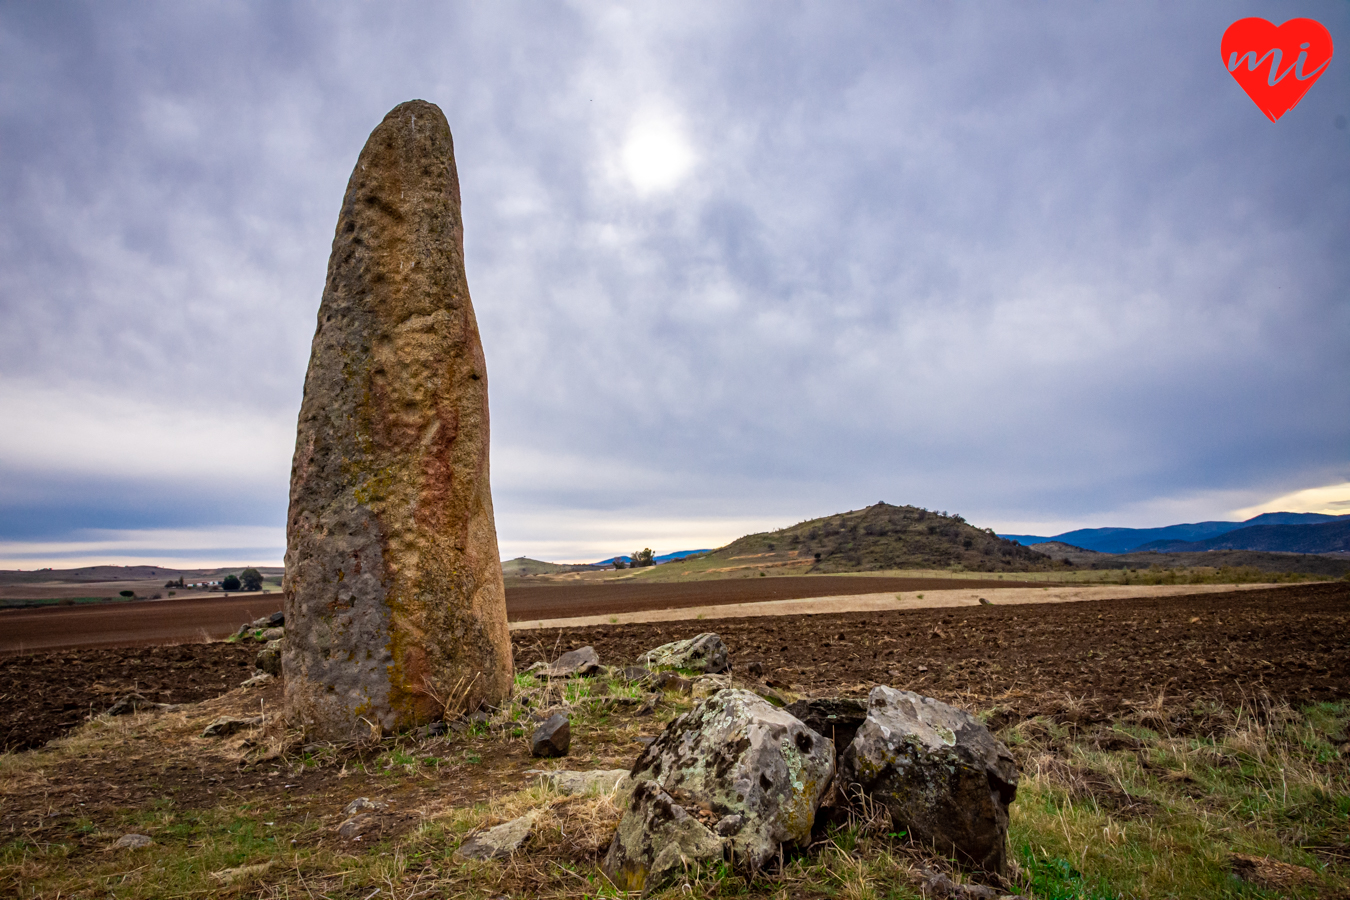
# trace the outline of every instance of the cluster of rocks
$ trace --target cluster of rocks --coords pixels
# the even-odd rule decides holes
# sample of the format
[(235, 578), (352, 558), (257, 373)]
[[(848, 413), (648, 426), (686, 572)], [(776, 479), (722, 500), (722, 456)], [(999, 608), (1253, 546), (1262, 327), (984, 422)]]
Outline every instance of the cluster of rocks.
[(1008, 806), (1015, 797), (1018, 776), (1010, 751), (971, 715), (934, 699), (878, 685), (864, 702), (838, 699), (804, 701), (782, 710), (748, 690), (725, 688), (674, 720), (637, 760), (631, 772), (633, 793), (604, 861), (604, 871), (621, 890), (648, 890), (694, 865), (725, 861), (752, 872), (778, 857), (781, 849), (808, 846), (813, 827), (859, 805), (885, 808), (896, 827), (907, 831), (911, 839), (998, 879), (1007, 873)]
[[(885, 686), (874, 687), (867, 699), (824, 698), (777, 705), (754, 691), (731, 687), (729, 650), (718, 636), (710, 633), (660, 646), (639, 656), (637, 667), (606, 668), (592, 647), (579, 648), (528, 670), (544, 680), (609, 674), (657, 690), (678, 690), (699, 700), (692, 710), (676, 718), (645, 749), (628, 773), (537, 773), (560, 791), (602, 784), (606, 790), (622, 790), (623, 814), (602, 866), (621, 891), (648, 891), (696, 865), (726, 862), (751, 873), (778, 858), (783, 850), (809, 846), (814, 829), (844, 821), (860, 809), (885, 810), (894, 825), (917, 843), (954, 858), (997, 881), (1007, 874), (1008, 805), (1014, 800), (1019, 776), (1008, 748), (972, 715), (931, 698)], [(512, 852), (527, 837), (534, 820), (525, 816), (479, 834), (460, 851), (465, 858), (492, 858)], [(555, 713), (536, 730), (532, 744), (536, 756), (564, 755), (549, 734), (568, 733), (565, 715)], [(954, 896), (1002, 896), (994, 889), (955, 885), (934, 874), (929, 892)]]
[(273, 677), (281, 677), (281, 656), (286, 634), (284, 612), (279, 611), (240, 626), (234, 637), (235, 641), (255, 641), (263, 644), (256, 657), (255, 664), (260, 673)]
[[(705, 633), (690, 639), (670, 643), (646, 652), (639, 657), (640, 665), (617, 668), (602, 664), (594, 647), (586, 646), (565, 652), (552, 662), (538, 662), (528, 668), (527, 673), (546, 681), (607, 675), (638, 685), (652, 692), (638, 710), (636, 715), (648, 715), (654, 710), (660, 691), (669, 690), (704, 698), (727, 686), (730, 679), (715, 676), (729, 670), (727, 647), (717, 634)], [(570, 718), (565, 710), (543, 714), (531, 737), (531, 753), (537, 757), (564, 757), (570, 750)], [(681, 675), (680, 671), (689, 672), (692, 678)]]

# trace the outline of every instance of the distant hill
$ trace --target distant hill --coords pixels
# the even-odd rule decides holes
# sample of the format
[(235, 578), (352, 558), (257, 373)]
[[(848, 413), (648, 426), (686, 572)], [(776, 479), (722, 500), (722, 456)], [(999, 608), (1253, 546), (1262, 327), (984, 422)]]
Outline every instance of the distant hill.
[(1263, 524), (1240, 528), (1207, 540), (1190, 542), (1182, 541), (1157, 541), (1142, 545), (1136, 549), (1140, 552), (1154, 551), (1163, 553), (1200, 552), (1219, 550), (1238, 550), (1314, 554), (1350, 552), (1350, 521), (1335, 520), (1318, 524)]
[[(668, 562), (710, 552), (707, 548), (696, 550), (682, 550), (654, 556), (653, 560), (657, 564)], [(616, 560), (621, 560), (627, 565), (632, 563), (631, 556), (624, 555), (607, 558), (591, 565), (599, 567), (606, 567), (613, 566)]]
[(828, 573), (898, 569), (963, 567), (972, 571), (998, 572), (1049, 569), (1054, 564), (1048, 556), (970, 525), (958, 516), (945, 516), (920, 508), (879, 503), (867, 508), (806, 521), (785, 529), (745, 536), (706, 555), (709, 561), (754, 560), (769, 565), (810, 565), (806, 571)]
[[(74, 583), (125, 582), (159, 579), (172, 580), (182, 577), (187, 580), (200, 579), (214, 580), (227, 574), (237, 574), (243, 570), (244, 566), (230, 567), (188, 569), (184, 570), (163, 566), (132, 566), (100, 565), (67, 569), (11, 570), (0, 570), (0, 585), (36, 584), (53, 582)], [(284, 575), (284, 567), (253, 566), (265, 577)]]
[(599, 565), (577, 564), (560, 564), (536, 560), (524, 556), (502, 562), (503, 576), (507, 578), (547, 574), (556, 574), (595, 570), (603, 567)]
[(1116, 528), (1112, 527), (1076, 530), (1048, 537), (1031, 535), (1001, 535), (1027, 546), (1051, 542), (1058, 542), (1088, 550), (1106, 553), (1124, 553), (1142, 549), (1158, 542), (1202, 542), (1240, 529), (1266, 525), (1307, 525), (1332, 522), (1340, 520), (1350, 521), (1350, 516), (1333, 516), (1324, 514), (1278, 512), (1261, 514), (1243, 522), (1213, 521), (1174, 525), (1150, 529)]

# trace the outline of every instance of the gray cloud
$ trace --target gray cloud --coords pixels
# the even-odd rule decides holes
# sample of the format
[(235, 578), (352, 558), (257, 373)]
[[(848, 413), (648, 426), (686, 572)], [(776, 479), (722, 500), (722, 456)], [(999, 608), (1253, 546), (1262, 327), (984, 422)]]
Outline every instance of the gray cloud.
[[(494, 484), (504, 551), (551, 539), (585, 547), (610, 538), (596, 522), (785, 522), (883, 499), (959, 510), (978, 523), (1154, 524), (1156, 514), (1215, 516), (1277, 494), (1345, 478), (1349, 442), (1350, 132), (1334, 125), (1350, 108), (1350, 72), (1337, 60), (1297, 108), (1273, 125), (1246, 99), (1218, 60), (1219, 37), (1240, 9), (1165, 5), (1025, 4), (975, 10), (942, 6), (701, 4), (652, 9), (600, 5), (92, 5), (0, 7), (0, 358), (3, 402), (28, 416), (0, 445), (0, 464), (17, 487), (0, 491), (4, 536), (19, 540), (42, 519), (44, 535), (116, 520), (119, 509), (145, 508), (127, 528), (280, 524), (292, 429), (333, 225), (347, 175), (368, 132), (396, 102), (418, 96), (441, 104), (451, 122), (464, 193), (468, 272), (489, 362), (494, 422)], [(1350, 33), (1344, 4), (1264, 6), (1252, 13), (1277, 21), (1311, 14), (1339, 37)], [(665, 163), (633, 154), (652, 133), (674, 147)], [(117, 435), (105, 410), (126, 407), (125, 435)], [(73, 450), (51, 457), (52, 434), (68, 434)], [(100, 462), (121, 437), (106, 478)]]

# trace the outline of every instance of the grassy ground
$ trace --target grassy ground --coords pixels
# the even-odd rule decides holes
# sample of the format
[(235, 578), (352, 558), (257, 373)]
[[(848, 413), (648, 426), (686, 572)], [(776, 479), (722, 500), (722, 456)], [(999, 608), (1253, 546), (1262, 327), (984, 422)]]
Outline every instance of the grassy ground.
[[(563, 684), (520, 675), (515, 701), (486, 722), (440, 739), (409, 734), (352, 746), (304, 745), (273, 723), (215, 745), (198, 736), (205, 723), (223, 712), (256, 713), (260, 702), (246, 691), (167, 713), (96, 719), (41, 751), (0, 756), (0, 806), (24, 810), (25, 826), (0, 837), (0, 894), (15, 897), (150, 897), (347, 898), (618, 896), (598, 868), (619, 816), (622, 798), (604, 794), (570, 797), (524, 781), (521, 767), (626, 768), (640, 748), (635, 739), (654, 734), (694, 699), (668, 693), (651, 716), (641, 715), (642, 694), (631, 685), (608, 677)], [(1024, 777), (1012, 809), (1011, 846), (1019, 871), (1010, 888), (1038, 898), (1200, 897), (1345, 897), (1350, 872), (1350, 702), (1297, 709), (1258, 697), (1237, 707), (1177, 705), (1160, 696), (1105, 726), (1076, 727), (1073, 711), (1006, 724), (999, 733), (1018, 759)], [(779, 897), (918, 898), (925, 867), (962, 875), (917, 849), (884, 817), (860, 818), (820, 834), (810, 850), (786, 855), (780, 868), (749, 878), (721, 867), (695, 872), (656, 895), (667, 898)], [(453, 852), (471, 834), (531, 810), (541, 811), (531, 842), (509, 862), (461, 862)], [(573, 756), (545, 763), (521, 755), (537, 712), (567, 708), (573, 720)], [(358, 842), (335, 835), (342, 805), (356, 792), (396, 798), (399, 812)], [(88, 806), (56, 800), (64, 780), (89, 779)], [(114, 839), (130, 831), (149, 835), (155, 844), (142, 850), (110, 851)], [(139, 780), (150, 790), (118, 802), (94, 802)], [(978, 712), (996, 725), (1004, 718), (996, 702)], [(193, 779), (220, 785), (212, 794), (192, 793)]]

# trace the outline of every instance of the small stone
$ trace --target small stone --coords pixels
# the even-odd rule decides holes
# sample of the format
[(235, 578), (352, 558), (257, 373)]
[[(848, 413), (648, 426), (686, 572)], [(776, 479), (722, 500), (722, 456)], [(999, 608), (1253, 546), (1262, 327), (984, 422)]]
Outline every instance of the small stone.
[(571, 771), (566, 770), (544, 771), (532, 771), (527, 773), (541, 783), (549, 786), (563, 795), (624, 793), (629, 774), (627, 769), (611, 770)]
[(570, 747), (570, 722), (567, 714), (557, 713), (551, 716), (534, 731), (531, 743), (531, 754), (536, 757), (561, 757), (566, 755)]
[(285, 619), (284, 611), (278, 611), (264, 619), (265, 627), (276, 628), (284, 627)]
[(746, 670), (748, 675), (755, 678), (762, 677), (764, 673), (764, 666), (762, 662), (758, 661), (752, 661), (747, 665)]
[(388, 803), (384, 801), (372, 801), (365, 797), (358, 797), (349, 803), (344, 810), (344, 816), (348, 817), (352, 817), (361, 812), (374, 811), (378, 811), (387, 807)]
[(274, 641), (279, 641), (285, 638), (285, 632), (284, 628), (267, 628), (263, 630), (254, 637), (257, 641), (269, 644)]
[(281, 666), (282, 640), (273, 640), (258, 652), (255, 658), (255, 665), (257, 669), (267, 674), (279, 677), (282, 673)]
[(535, 821), (539, 815), (538, 811), (533, 811), (522, 816), (473, 836), (464, 842), (455, 852), (455, 856), (460, 859), (483, 860), (504, 858), (511, 855), (522, 846), (529, 836)]
[(368, 813), (361, 813), (347, 819), (337, 827), (338, 836), (346, 840), (355, 840), (376, 827), (379, 823), (376, 817)]
[(223, 737), (231, 735), (243, 730), (263, 724), (263, 717), (240, 718), (227, 716), (221, 716), (207, 725), (202, 733), (201, 737)]
[(650, 670), (641, 666), (626, 666), (619, 670), (618, 676), (625, 681), (632, 683), (641, 682), (651, 677), (652, 674)]
[(153, 840), (148, 836), (137, 833), (129, 833), (120, 837), (111, 845), (111, 849), (120, 850), (132, 850), (145, 848), (153, 844)]
[(447, 724), (443, 721), (436, 721), (422, 727), (418, 732), (421, 738), (425, 739), (435, 737), (443, 736), (448, 732)]
[(689, 692), (694, 699), (706, 699), (721, 690), (731, 686), (729, 677), (706, 675), (693, 680)]
[(144, 709), (158, 708), (158, 704), (153, 703), (139, 693), (129, 693), (117, 699), (111, 707), (106, 711), (109, 716), (120, 716), (140, 711)]
[(593, 647), (586, 646), (563, 654), (553, 663), (534, 671), (539, 677), (550, 678), (560, 678), (595, 675), (602, 669), (597, 654)]
[(653, 677), (652, 684), (657, 689), (677, 692), (683, 694), (691, 693), (693, 684), (691, 680), (672, 672), (660, 672)]
[(248, 689), (266, 686), (274, 681), (275, 677), (267, 672), (261, 671), (241, 683), (240, 687)]
[(978, 598), (980, 605), (992, 605), (988, 599), (982, 597)]
[(649, 668), (671, 668), (698, 671), (714, 675), (729, 669), (729, 654), (726, 646), (719, 636), (713, 633), (702, 633), (693, 638), (667, 643), (639, 656), (638, 663)]

